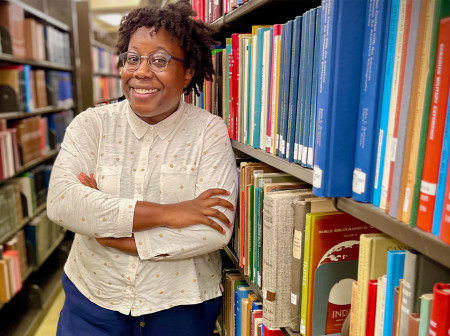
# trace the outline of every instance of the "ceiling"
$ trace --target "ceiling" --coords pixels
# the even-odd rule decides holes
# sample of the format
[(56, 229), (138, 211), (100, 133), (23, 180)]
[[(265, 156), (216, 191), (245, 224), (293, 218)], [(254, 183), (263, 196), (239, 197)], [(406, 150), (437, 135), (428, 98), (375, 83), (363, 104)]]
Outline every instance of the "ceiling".
[(95, 39), (108, 45), (114, 45), (116, 40), (118, 28), (121, 18), (131, 10), (139, 7), (152, 6), (162, 6), (170, 0), (88, 0), (91, 13), (91, 28), (94, 34)]

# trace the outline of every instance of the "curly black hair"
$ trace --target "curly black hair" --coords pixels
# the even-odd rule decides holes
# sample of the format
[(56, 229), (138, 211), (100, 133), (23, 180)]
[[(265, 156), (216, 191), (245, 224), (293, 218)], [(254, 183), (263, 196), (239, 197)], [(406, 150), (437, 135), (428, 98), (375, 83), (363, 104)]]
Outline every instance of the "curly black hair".
[(179, 45), (185, 52), (185, 65), (190, 69), (194, 70), (194, 74), (189, 84), (184, 90), (187, 95), (192, 89), (198, 96), (202, 90), (204, 79), (211, 80), (214, 71), (211, 54), (211, 50), (213, 46), (218, 44), (213, 37), (216, 32), (212, 26), (204, 22), (192, 18), (196, 14), (187, 0), (181, 0), (175, 3), (170, 3), (162, 8), (156, 7), (145, 7), (136, 9), (124, 16), (121, 22), (118, 35), (118, 41), (116, 45), (117, 53), (120, 54), (127, 51), (131, 37), (136, 30), (142, 27), (150, 27), (157, 31), (162, 28), (179, 41)]

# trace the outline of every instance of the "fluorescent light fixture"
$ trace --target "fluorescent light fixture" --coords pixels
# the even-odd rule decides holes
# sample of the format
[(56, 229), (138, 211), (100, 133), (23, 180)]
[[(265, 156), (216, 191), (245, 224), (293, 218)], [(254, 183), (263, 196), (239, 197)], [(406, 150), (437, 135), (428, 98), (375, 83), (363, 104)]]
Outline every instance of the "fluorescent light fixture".
[(119, 26), (123, 16), (123, 14), (100, 14), (96, 16), (97, 18), (98, 19), (112, 26)]

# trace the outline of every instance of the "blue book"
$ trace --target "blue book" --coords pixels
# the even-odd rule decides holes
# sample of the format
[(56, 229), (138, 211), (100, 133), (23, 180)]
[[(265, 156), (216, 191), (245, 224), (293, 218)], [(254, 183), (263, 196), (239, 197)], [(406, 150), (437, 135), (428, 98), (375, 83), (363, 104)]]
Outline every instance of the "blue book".
[[(265, 31), (269, 30), (268, 26), (263, 28), (258, 28), (256, 38), (257, 36), (257, 44), (256, 49), (252, 51), (256, 53), (256, 69), (255, 82), (254, 84), (256, 88), (261, 88), (262, 86), (263, 75), (262, 71), (263, 65), (263, 58), (264, 36)], [(261, 119), (262, 103), (263, 99), (262, 94), (262, 90), (258, 89), (255, 92), (255, 105), (253, 125), (253, 147), (258, 149), (266, 145), (260, 143), (261, 133)]]
[(316, 29), (316, 9), (313, 9), (308, 12), (309, 18), (309, 25), (307, 50), (306, 63), (306, 87), (305, 98), (304, 111), (303, 134), (300, 147), (302, 148), (301, 157), (301, 163), (303, 167), (308, 167), (307, 161), (307, 157), (309, 144), (309, 136), (311, 116), (311, 103), (313, 74), (314, 56), (314, 44)]
[(297, 100), (296, 102), (297, 108), (296, 131), (294, 143), (294, 162), (300, 163), (301, 154), (301, 150), (300, 146), (301, 142), (301, 136), (303, 128), (302, 126), (303, 120), (305, 95), (306, 79), (305, 81), (306, 67), (306, 51), (308, 40), (307, 42), (308, 22), (308, 12), (303, 14), (302, 31), (301, 40), (300, 63), (300, 67), (297, 80), (298, 84)]
[(388, 35), (385, 70), (383, 87), (381, 113), (380, 118), (378, 140), (377, 155), (375, 163), (374, 190), (373, 192), (372, 203), (376, 206), (380, 205), (382, 181), (384, 169), (384, 160), (386, 148), (386, 139), (388, 124), (390, 104), (394, 62), (395, 60), (395, 53), (397, 33), (399, 13), (400, 0), (392, 0)]
[(378, 141), (378, 134), (381, 110), (382, 95), (383, 89), (386, 58), (391, 0), (369, 0), (367, 7), (365, 32), (362, 63), (361, 80), (356, 139), (355, 159), (353, 175), (352, 196), (355, 200), (362, 202), (372, 202), (375, 171), (375, 165)]
[(286, 141), (286, 152), (284, 157), (290, 162), (293, 162), (296, 124), (298, 110), (297, 101), (299, 81), (300, 55), (303, 51), (301, 52), (303, 40), (303, 29), (304, 23), (302, 23), (303, 16), (298, 16), (293, 20), (292, 33), (291, 59), (289, 87), (289, 96), (287, 118)]
[(282, 158), (286, 158), (286, 147), (287, 121), (289, 98), (290, 69), (291, 67), (292, 39), (292, 34), (293, 20), (289, 20), (285, 25), (285, 29), (282, 30), (282, 39), (284, 39), (284, 44), (281, 49), (283, 54), (284, 62), (282, 70), (283, 75), (281, 79), (282, 83), (281, 84), (280, 94), (281, 98), (280, 110), (278, 118), (280, 143), (279, 146), (279, 156)]
[(450, 145), (450, 100), (449, 98), (447, 109), (442, 148), (441, 153), (441, 162), (440, 160), (438, 179), (436, 195), (432, 227), (432, 233), (437, 236), (439, 236), (442, 216), (445, 194), (445, 190), (448, 172), (449, 155)]
[(282, 23), (281, 27), (280, 44), (280, 72), (279, 77), (280, 75), (279, 83), (278, 110), (277, 112), (278, 116), (278, 120), (276, 132), (275, 136), (276, 138), (276, 155), (281, 157), (281, 138), (282, 120), (281, 116), (282, 112), (282, 106), (284, 87), (284, 79), (286, 75), (285, 71), (286, 57), (285, 49), (286, 33), (287, 25)]
[(344, 197), (351, 196), (352, 190), (352, 177), (354, 162), (357, 113), (359, 101), (359, 91), (361, 72), (362, 49), (363, 45), (366, 5), (366, 1), (354, 0), (323, 0), (322, 5), (321, 37), (321, 66), (317, 107), (314, 172), (313, 177), (313, 191), (315, 195), (329, 197)]
[(399, 280), (403, 278), (403, 274), (405, 258), (405, 250), (390, 250), (387, 255), (386, 288), (385, 306), (384, 310), (385, 312), (384, 317), (383, 332), (383, 336), (390, 336), (392, 328), (392, 322), (394, 306), (394, 290), (396, 286), (399, 286)]
[(316, 8), (316, 26), (314, 40), (314, 55), (313, 64), (312, 85), (311, 108), (311, 114), (309, 135), (308, 144), (307, 163), (307, 167), (313, 168), (314, 156), (315, 130), (317, 99), (318, 85), (320, 58), (320, 33), (321, 15), (322, 11), (320, 6)]
[(29, 65), (24, 64), (23, 67), (24, 87), (25, 100), (25, 104), (26, 112), (31, 112), (34, 108), (32, 93), (31, 84), (32, 86), (31, 79), (31, 66)]
[(244, 336), (246, 335), (241, 335), (241, 321), (242, 307), (241, 302), (242, 304), (242, 299), (247, 298), (250, 293), (252, 292), (251, 288), (245, 285), (240, 285), (236, 288), (234, 297), (235, 299), (235, 336)]

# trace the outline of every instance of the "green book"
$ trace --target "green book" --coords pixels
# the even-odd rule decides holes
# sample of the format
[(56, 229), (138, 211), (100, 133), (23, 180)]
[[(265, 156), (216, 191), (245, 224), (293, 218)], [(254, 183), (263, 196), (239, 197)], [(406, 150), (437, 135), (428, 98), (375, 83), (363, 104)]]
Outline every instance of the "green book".
[(420, 300), (420, 316), (419, 331), (418, 336), (428, 336), (429, 326), (431, 314), (431, 309), (433, 297), (433, 293), (429, 293), (421, 295)]

